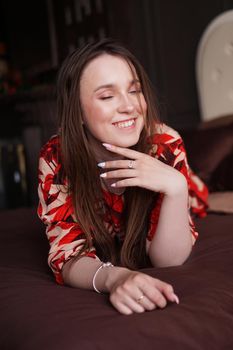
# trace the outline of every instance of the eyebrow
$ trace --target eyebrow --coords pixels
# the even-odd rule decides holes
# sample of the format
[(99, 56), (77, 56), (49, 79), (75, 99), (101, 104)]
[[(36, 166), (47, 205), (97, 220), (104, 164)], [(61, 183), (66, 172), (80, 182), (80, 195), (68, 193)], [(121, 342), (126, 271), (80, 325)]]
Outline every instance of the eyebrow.
[[(114, 84), (106, 84), (102, 85), (98, 87), (93, 91), (96, 92), (101, 89), (106, 88), (113, 88), (114, 86)], [(139, 79), (134, 79), (130, 82), (130, 86), (132, 86), (134, 84), (140, 83)]]

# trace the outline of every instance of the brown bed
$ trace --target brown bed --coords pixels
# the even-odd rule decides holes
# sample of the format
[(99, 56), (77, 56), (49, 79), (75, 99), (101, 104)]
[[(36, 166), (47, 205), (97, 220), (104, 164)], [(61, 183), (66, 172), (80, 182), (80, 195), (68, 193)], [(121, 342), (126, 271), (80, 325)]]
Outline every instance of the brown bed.
[[(47, 265), (48, 245), (42, 224), (37, 217), (35, 209), (21, 208), (0, 212), (0, 242), (1, 246), (0, 263), (0, 350), (37, 350), (42, 349), (71, 350), (147, 349), (198, 350), (233, 350), (233, 215), (229, 210), (224, 212), (223, 208), (211, 210), (205, 218), (195, 220), (200, 236), (191, 255), (184, 265), (178, 267), (145, 269), (144, 272), (173, 284), (180, 299), (180, 305), (170, 304), (164, 309), (126, 316), (120, 314), (109, 304), (108, 295), (57, 285)], [(218, 166), (224, 159), (220, 159), (214, 169), (208, 172), (206, 180), (211, 184), (214, 193), (212, 174), (218, 170)], [(191, 136), (184, 133), (183, 136), (192, 156), (192, 162), (195, 167), (195, 159), (193, 151), (187, 144)], [(231, 192), (230, 187), (220, 190)], [(202, 131), (204, 143), (207, 135)], [(223, 157), (231, 157), (228, 151)], [(229, 130), (229, 125), (225, 128)]]
[(94, 292), (57, 286), (47, 264), (48, 245), (44, 233), (44, 228), (38, 220), (34, 209), (20, 209), (0, 213), (1, 224), (0, 285), (0, 350), (37, 350), (41, 349), (72, 350), (141, 349), (147, 349), (208, 350), (233, 349), (233, 214), (209, 214), (206, 218), (197, 220), (200, 236), (191, 256), (183, 266), (159, 269), (154, 268), (146, 269), (145, 272), (173, 284), (180, 299), (180, 305), (170, 304), (166, 309), (127, 316), (120, 315), (109, 303), (107, 295), (100, 295)]

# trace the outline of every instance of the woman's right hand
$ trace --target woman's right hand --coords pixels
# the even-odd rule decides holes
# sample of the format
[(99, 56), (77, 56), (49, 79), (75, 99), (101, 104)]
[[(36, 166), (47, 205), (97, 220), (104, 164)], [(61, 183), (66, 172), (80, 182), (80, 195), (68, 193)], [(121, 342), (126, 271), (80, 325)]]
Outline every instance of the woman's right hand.
[(113, 278), (114, 281), (110, 282), (109, 286), (110, 300), (114, 307), (122, 314), (129, 315), (133, 313), (141, 313), (148, 310), (149, 311), (158, 308), (162, 308), (166, 307), (168, 301), (179, 303), (179, 299), (174, 292), (173, 287), (169, 284), (143, 273), (129, 270), (120, 267), (117, 273), (118, 278)]
[[(169, 284), (138, 271), (133, 271), (123, 267), (114, 266), (114, 267), (100, 269), (95, 279), (95, 284), (98, 290), (109, 293), (112, 305), (121, 313), (127, 315), (134, 313), (140, 313), (158, 308), (163, 308), (167, 305), (167, 301), (179, 303), (179, 299), (175, 294), (172, 286)], [(93, 277), (100, 266), (100, 262), (88, 257), (83, 257), (80, 259), (72, 258), (64, 265), (63, 274), (64, 282), (68, 285), (75, 287), (87, 289), (93, 289)]]

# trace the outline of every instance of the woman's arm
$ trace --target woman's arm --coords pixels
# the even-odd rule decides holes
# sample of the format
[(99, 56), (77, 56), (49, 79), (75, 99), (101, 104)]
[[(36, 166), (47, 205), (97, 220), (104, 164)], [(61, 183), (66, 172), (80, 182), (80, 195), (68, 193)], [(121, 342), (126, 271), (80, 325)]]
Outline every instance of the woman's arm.
[[(165, 193), (161, 202), (160, 214), (158, 219), (158, 209), (152, 214), (152, 218), (152, 229), (148, 236), (147, 247), (153, 264), (160, 266), (170, 265), (170, 258), (175, 266), (176, 265), (184, 262), (188, 256), (190, 251), (198, 236), (191, 215), (205, 216), (206, 212), (208, 196), (208, 189), (204, 183), (193, 173), (189, 166), (185, 148), (183, 141), (179, 134), (171, 128), (166, 127), (168, 134), (159, 136), (162, 148), (167, 147), (168, 164), (175, 168), (179, 173), (183, 175), (183, 182), (184, 186), (179, 187), (173, 181), (173, 191), (171, 188), (170, 193)], [(160, 256), (159, 247), (167, 253), (166, 261)], [(163, 244), (168, 234), (170, 238), (168, 246)], [(170, 139), (166, 144), (162, 143), (169, 133)], [(191, 235), (183, 235), (186, 227), (186, 232), (191, 232)], [(187, 252), (187, 256), (181, 254)], [(158, 149), (159, 154), (162, 149)], [(175, 257), (178, 257), (177, 262)], [(153, 238), (151, 243), (151, 238)]]
[[(46, 228), (46, 232), (50, 247), (48, 258), (48, 262), (55, 276), (57, 282), (61, 284), (64, 283), (61, 272), (64, 264), (72, 258), (77, 256), (85, 243), (85, 236), (79, 224), (73, 219), (73, 208), (71, 196), (67, 193), (67, 187), (64, 180), (61, 180), (59, 174), (61, 168), (61, 164), (59, 160), (59, 147), (58, 138), (54, 137), (42, 148), (39, 159), (38, 184), (38, 193), (39, 199), (38, 210), (37, 210), (39, 218), (44, 222)], [(94, 247), (90, 247), (89, 251), (83, 253), (83, 255), (93, 258), (98, 261), (99, 261)]]
[[(62, 270), (63, 279), (65, 283), (71, 286), (86, 289), (93, 290), (93, 279), (95, 274), (98, 269), (103, 263), (94, 259), (87, 257), (80, 258), (74, 258), (67, 262), (64, 266)], [(95, 281), (96, 288), (101, 292), (110, 292), (113, 283), (121, 276), (128, 275), (131, 271), (127, 269), (114, 266), (112, 266), (101, 269), (96, 276)]]
[(114, 267), (105, 267), (100, 269), (96, 275), (96, 272), (102, 263), (87, 257), (84, 257), (80, 259), (73, 258), (65, 264), (62, 271), (64, 282), (69, 286), (93, 290), (93, 279), (95, 275), (95, 287), (101, 292), (106, 292), (110, 294), (110, 300), (114, 307), (121, 313), (127, 315), (134, 313), (134, 312), (139, 313), (157, 308), (163, 308), (167, 305), (167, 301), (179, 303), (179, 299), (175, 294), (172, 286), (160, 280), (151, 277), (143, 273), (135, 271), (132, 271), (126, 268), (113, 266)]
[[(192, 245), (192, 234), (189, 222), (188, 195), (188, 185), (185, 176), (174, 167), (148, 155), (129, 149), (118, 147), (111, 145), (105, 145), (105, 147), (113, 152), (120, 154), (129, 160), (124, 160), (109, 161), (100, 165), (105, 168), (117, 169), (101, 174), (106, 178), (113, 178), (120, 179), (113, 185), (116, 187), (125, 187), (138, 186), (154, 192), (162, 193), (164, 197), (154, 240), (149, 249), (149, 255), (153, 264), (157, 266), (164, 266), (177, 265), (183, 263), (190, 253)], [(133, 166), (128, 166), (132, 164), (131, 158), (133, 161)]]
[(186, 179), (183, 177), (180, 182), (180, 186), (176, 185), (173, 192), (164, 194), (161, 207), (157, 228), (149, 247), (148, 254), (153, 265), (162, 267), (169, 266), (180, 265), (186, 260), (190, 253), (192, 248), (192, 236), (189, 222), (188, 203), (188, 191)]

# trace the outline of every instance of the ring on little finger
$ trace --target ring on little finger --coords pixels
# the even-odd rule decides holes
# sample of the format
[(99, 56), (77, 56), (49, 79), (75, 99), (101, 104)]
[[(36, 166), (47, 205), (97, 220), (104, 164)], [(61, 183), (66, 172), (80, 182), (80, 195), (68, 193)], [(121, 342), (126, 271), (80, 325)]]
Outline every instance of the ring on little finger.
[(144, 294), (143, 294), (136, 300), (138, 304), (142, 304), (141, 303), (144, 297)]

